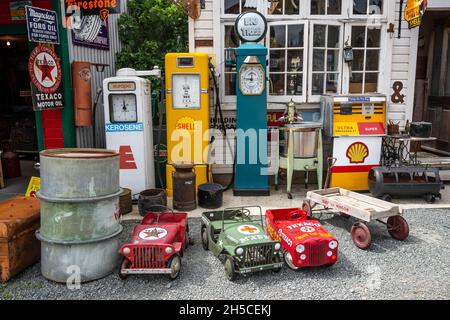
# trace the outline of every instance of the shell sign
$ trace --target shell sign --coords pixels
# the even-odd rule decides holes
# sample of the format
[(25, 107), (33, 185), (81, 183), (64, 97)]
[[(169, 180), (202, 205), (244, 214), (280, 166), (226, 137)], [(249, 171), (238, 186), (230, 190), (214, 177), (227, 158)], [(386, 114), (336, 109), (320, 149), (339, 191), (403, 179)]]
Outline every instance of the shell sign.
[(348, 148), (346, 152), (346, 155), (350, 162), (355, 164), (360, 163), (364, 163), (365, 159), (369, 156), (369, 150), (366, 144), (365, 144), (361, 142), (356, 142), (351, 144)]
[(427, 5), (427, 0), (408, 0), (406, 4), (404, 15), (405, 19), (408, 23), (409, 30), (410, 29), (420, 26), (422, 18), (425, 12)]

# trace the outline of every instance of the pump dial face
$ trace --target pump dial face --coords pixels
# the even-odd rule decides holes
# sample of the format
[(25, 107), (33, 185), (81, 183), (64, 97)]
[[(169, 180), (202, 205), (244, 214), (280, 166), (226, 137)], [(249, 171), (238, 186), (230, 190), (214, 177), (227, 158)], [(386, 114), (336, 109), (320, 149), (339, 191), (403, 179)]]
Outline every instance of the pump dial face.
[(265, 86), (265, 73), (264, 69), (261, 64), (243, 64), (240, 70), (239, 75), (239, 85), (242, 95), (260, 95), (264, 92)]
[(137, 107), (136, 98), (135, 94), (111, 94), (109, 98), (110, 108), (110, 112), (111, 122), (137, 122)]
[(172, 78), (173, 100), (173, 109), (200, 109), (200, 98), (201, 94), (200, 89), (200, 74), (174, 74)]

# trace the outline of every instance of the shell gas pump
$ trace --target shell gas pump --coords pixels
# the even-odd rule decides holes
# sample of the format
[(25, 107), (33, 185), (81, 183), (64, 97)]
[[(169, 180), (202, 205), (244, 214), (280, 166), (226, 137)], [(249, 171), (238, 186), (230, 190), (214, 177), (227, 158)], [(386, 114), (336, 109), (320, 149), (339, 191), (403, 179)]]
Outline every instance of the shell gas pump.
[(207, 161), (207, 155), (209, 143), (209, 118), (210, 114), (209, 87), (209, 56), (205, 53), (168, 53), (165, 58), (165, 72), (167, 143), (166, 188), (167, 196), (172, 196), (173, 192), (172, 176), (175, 171), (173, 164), (177, 162), (190, 162), (194, 164), (193, 170), (196, 176), (196, 191), (199, 185), (209, 181), (210, 170)]
[(324, 95), (321, 99), (321, 109), (323, 113), (325, 135), (332, 138), (332, 157), (337, 159), (331, 170), (331, 187), (339, 187), (350, 190), (359, 191), (368, 190), (368, 174), (371, 168), (380, 165), (382, 138), (385, 134), (386, 122), (386, 109), (387, 101), (385, 95), (375, 94), (357, 95)]
[(150, 76), (161, 77), (161, 70), (157, 67), (150, 71), (138, 71), (129, 68), (119, 69), (116, 76), (103, 80), (103, 90), (105, 125), (106, 147), (120, 152), (120, 186), (132, 189), (132, 194), (136, 194), (144, 190), (155, 187), (155, 183), (151, 107), (151, 84), (149, 80), (141, 77)]

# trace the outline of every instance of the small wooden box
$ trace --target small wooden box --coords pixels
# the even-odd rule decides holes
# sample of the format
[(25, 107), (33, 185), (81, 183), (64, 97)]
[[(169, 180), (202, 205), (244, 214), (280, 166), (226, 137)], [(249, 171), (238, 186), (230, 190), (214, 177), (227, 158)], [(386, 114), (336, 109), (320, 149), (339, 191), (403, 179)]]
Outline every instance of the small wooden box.
[(0, 282), (5, 282), (18, 273), (39, 260), (40, 256), (40, 242), (35, 236), (35, 231), (40, 227), (40, 204), (39, 200), (35, 198), (18, 196), (0, 203)]

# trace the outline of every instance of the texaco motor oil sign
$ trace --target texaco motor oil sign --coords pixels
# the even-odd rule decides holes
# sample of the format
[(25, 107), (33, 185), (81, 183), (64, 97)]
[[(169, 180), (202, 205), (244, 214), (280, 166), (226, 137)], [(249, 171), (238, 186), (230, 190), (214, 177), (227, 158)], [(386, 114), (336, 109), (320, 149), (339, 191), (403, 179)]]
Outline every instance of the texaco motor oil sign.
[(28, 68), (31, 81), (33, 108), (36, 111), (40, 111), (52, 109), (59, 109), (63, 107), (63, 97), (61, 85), (61, 68), (60, 61), (55, 52), (48, 47), (38, 46), (30, 53)]

